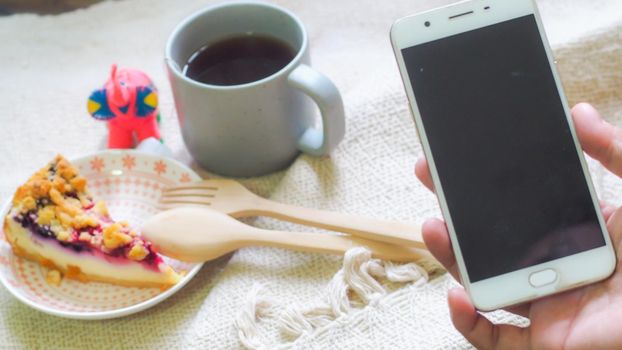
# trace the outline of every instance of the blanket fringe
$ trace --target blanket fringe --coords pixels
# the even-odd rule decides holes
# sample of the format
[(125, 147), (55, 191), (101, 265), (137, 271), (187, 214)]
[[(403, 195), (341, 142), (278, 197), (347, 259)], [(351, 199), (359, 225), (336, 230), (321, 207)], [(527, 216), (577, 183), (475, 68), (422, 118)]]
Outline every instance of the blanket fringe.
[(396, 285), (415, 282), (420, 280), (429, 281), (428, 271), (435, 273), (441, 270), (437, 263), (423, 260), (416, 263), (397, 264), (372, 258), (369, 250), (362, 247), (357, 247), (349, 250), (345, 253), (342, 267), (333, 277), (327, 287), (325, 295), (319, 300), (309, 305), (290, 305), (277, 312), (275, 303), (265, 296), (265, 289), (260, 285), (255, 285), (248, 294), (246, 302), (238, 316), (236, 323), (240, 340), (247, 349), (260, 349), (273, 348), (279, 344), (268, 345), (259, 330), (259, 322), (266, 318), (276, 319), (277, 326), (283, 335), (292, 341), (304, 334), (325, 326), (340, 317), (348, 314), (378, 300), (389, 292), (391, 284)]
[(259, 332), (258, 325), (259, 320), (266, 316), (271, 315), (273, 302), (264, 295), (264, 288), (261, 284), (257, 283), (252, 286), (247, 296), (246, 302), (244, 306), (240, 311), (236, 319), (235, 324), (238, 331), (238, 335), (241, 342), (246, 348), (253, 349), (265, 349), (265, 341)]

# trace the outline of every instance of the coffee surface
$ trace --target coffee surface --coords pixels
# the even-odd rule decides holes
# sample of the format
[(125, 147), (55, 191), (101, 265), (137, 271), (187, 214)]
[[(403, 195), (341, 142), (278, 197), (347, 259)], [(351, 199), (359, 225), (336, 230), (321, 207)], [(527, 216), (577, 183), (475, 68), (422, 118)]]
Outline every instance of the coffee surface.
[(249, 34), (235, 36), (204, 45), (190, 57), (184, 68), (184, 74), (193, 80), (203, 83), (215, 85), (236, 85), (248, 83), (262, 79), (276, 73), (288, 64), (295, 57), (295, 50), (281, 40), (268, 36)]

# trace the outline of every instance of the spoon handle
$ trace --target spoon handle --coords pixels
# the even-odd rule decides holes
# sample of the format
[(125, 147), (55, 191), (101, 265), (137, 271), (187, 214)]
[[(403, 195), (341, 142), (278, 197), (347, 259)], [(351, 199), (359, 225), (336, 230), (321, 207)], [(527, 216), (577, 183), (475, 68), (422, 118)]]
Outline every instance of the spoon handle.
[(354, 215), (295, 206), (260, 198), (254, 205), (253, 209), (238, 213), (232, 213), (233, 217), (254, 216), (267, 216), (304, 225), (312, 226), (348, 234), (366, 239), (419, 248), (427, 249), (421, 237), (421, 224), (392, 221)]
[(390, 260), (398, 262), (406, 262), (415, 261), (424, 258), (429, 259), (433, 259), (427, 250), (398, 245), (355, 237), (341, 236), (330, 234), (298, 232), (293, 232), (258, 229), (251, 238), (243, 243), (244, 246), (267, 246), (295, 250), (295, 251), (327, 253), (341, 255), (345, 253), (348, 249), (358, 246), (362, 246), (370, 249), (373, 257), (385, 260)]

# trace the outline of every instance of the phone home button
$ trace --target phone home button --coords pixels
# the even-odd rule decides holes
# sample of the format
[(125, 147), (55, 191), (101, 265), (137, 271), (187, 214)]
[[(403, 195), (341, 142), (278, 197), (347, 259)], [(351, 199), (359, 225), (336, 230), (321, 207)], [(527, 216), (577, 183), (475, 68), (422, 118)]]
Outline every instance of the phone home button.
[(547, 269), (532, 273), (529, 277), (529, 283), (534, 287), (540, 287), (549, 284), (553, 282), (557, 279), (557, 272), (552, 269)]

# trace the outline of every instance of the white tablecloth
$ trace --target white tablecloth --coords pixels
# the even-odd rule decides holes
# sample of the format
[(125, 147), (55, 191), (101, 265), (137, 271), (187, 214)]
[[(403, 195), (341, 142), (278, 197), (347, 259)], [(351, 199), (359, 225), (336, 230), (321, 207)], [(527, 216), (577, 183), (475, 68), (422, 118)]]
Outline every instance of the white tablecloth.
[[(142, 69), (150, 75), (160, 89), (164, 138), (179, 160), (191, 164), (191, 160), (181, 140), (162, 58), (165, 39), (178, 21), (213, 1), (162, 1), (136, 0), (103, 2), (86, 9), (55, 16), (15, 15), (0, 19), (0, 200), (7, 201), (16, 187), (57, 153), (72, 157), (103, 148), (106, 132), (104, 125), (96, 123), (86, 114), (86, 100), (91, 90), (104, 83), (112, 63)], [(420, 150), (388, 39), (389, 25), (401, 16), (449, 2), (444, 0), (400, 1), (343, 0), (291, 1), (279, 0), (279, 4), (294, 11), (308, 25), (313, 65), (332, 78), (342, 93), (347, 112), (347, 133), (344, 141), (329, 159), (301, 156), (289, 169), (269, 176), (243, 181), (255, 192), (282, 202), (392, 219), (411, 221), (439, 215), (435, 198), (414, 179), (413, 166)], [(332, 256), (295, 253), (278, 249), (254, 248), (241, 250), (229, 258), (209, 263), (186, 288), (165, 302), (145, 312), (115, 320), (88, 322), (62, 319), (37, 312), (20, 303), (0, 287), (0, 347), (69, 348), (195, 348), (228, 349), (241, 347), (234, 322), (252, 284), (259, 282), (283, 305), (320, 298), (328, 281), (340, 267), (340, 259)], [(570, 101), (588, 100), (595, 103), (609, 120), (619, 123), (622, 117), (622, 3), (617, 1), (541, 0), (539, 4), (547, 32), (556, 51), (564, 83)], [(445, 302), (446, 289), (453, 282), (446, 275), (429, 282), (406, 286), (361, 309), (297, 339), (295, 348), (385, 349), (392, 348), (463, 348), (469, 345), (451, 326)], [(619, 203), (620, 182), (592, 163), (595, 183), (603, 198)], [(260, 323), (260, 330), (267, 344), (287, 343), (271, 321)], [(262, 218), (253, 224), (263, 227), (285, 229), (301, 228)]]

